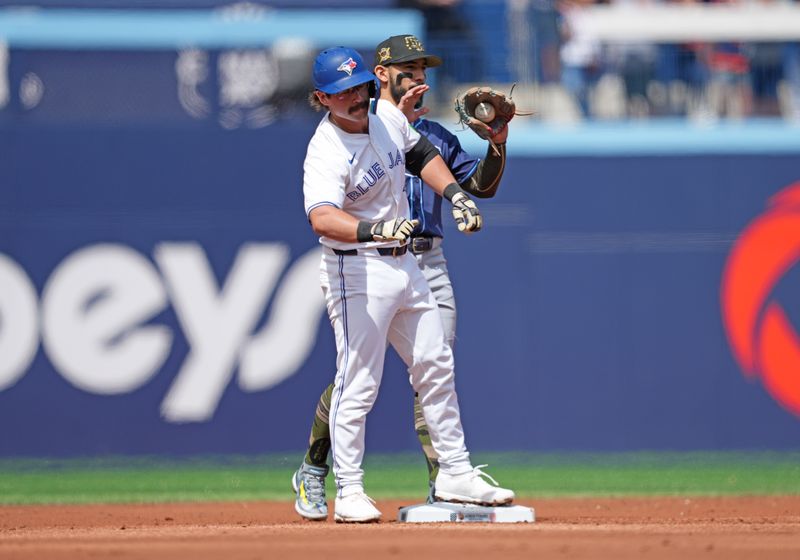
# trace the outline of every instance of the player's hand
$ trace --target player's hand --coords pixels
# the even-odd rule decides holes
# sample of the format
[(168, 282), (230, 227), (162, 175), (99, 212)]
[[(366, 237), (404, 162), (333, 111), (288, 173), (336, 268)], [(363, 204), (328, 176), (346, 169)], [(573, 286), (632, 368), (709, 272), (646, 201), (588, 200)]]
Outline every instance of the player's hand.
[(425, 84), (420, 84), (409, 89), (406, 93), (400, 100), (398, 107), (404, 114), (410, 123), (412, 123), (422, 116), (428, 113), (430, 109), (426, 107), (417, 108), (416, 106), (424, 93), (431, 87)]
[(389, 241), (396, 240), (402, 243), (408, 240), (412, 232), (419, 224), (419, 220), (410, 220), (403, 218), (379, 221), (373, 224), (370, 230), (374, 241)]
[(463, 192), (459, 192), (452, 197), (451, 201), (453, 205), (452, 213), (457, 225), (459, 231), (469, 234), (480, 230), (482, 226), (482, 217), (475, 203)]

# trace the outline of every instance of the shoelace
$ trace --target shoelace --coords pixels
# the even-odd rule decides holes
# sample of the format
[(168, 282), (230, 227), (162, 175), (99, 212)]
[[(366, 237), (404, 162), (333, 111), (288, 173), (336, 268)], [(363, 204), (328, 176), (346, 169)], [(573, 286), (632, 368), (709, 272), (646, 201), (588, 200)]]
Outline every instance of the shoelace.
[(315, 502), (324, 500), (325, 496), (324, 477), (319, 476), (304, 470), (303, 475), (305, 484), (306, 494), (310, 500)]
[(479, 465), (473, 468), (473, 473), (476, 475), (482, 476), (490, 480), (495, 486), (499, 487), (499, 483), (490, 475), (481, 470), (483, 468), (488, 466), (488, 464)]

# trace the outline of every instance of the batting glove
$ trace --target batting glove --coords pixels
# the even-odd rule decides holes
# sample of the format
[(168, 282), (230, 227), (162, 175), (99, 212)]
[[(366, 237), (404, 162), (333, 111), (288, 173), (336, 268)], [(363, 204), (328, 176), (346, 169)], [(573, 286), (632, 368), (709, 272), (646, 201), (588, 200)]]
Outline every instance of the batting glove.
[(452, 213), (459, 230), (467, 234), (479, 231), (482, 226), (482, 217), (476, 205), (457, 184), (453, 183), (446, 187), (443, 194), (453, 205)]
[(400, 241), (401, 244), (407, 241), (413, 231), (419, 223), (419, 220), (410, 220), (403, 218), (397, 218), (395, 219), (378, 221), (373, 223), (369, 222), (360, 222), (358, 226), (357, 235), (358, 241), (362, 242), (369, 241)]

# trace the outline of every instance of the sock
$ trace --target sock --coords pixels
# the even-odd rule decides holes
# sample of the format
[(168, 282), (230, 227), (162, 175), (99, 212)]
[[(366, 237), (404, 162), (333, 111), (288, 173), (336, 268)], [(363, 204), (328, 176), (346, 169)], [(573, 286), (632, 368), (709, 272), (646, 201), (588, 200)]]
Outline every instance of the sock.
[(307, 464), (321, 467), (327, 465), (327, 459), (330, 448), (329, 415), (333, 389), (333, 384), (330, 384), (322, 394), (316, 409), (315, 415), (309, 439), (309, 448), (305, 457), (305, 461)]

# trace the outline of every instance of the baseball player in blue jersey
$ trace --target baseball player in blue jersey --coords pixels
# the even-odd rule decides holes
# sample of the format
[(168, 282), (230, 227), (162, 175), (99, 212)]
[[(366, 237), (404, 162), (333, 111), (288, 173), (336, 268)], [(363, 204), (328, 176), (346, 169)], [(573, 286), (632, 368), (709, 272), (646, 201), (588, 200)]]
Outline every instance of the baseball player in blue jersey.
[[(419, 39), (410, 35), (392, 36), (377, 46), (375, 53), (375, 74), (380, 84), (380, 99), (399, 107), (418, 133), (427, 138), (440, 154), (461, 188), (476, 197), (489, 198), (496, 193), (505, 165), (505, 144), (508, 132), (507, 127), (492, 137), (497, 149), (489, 148), (483, 160), (471, 156), (463, 150), (457, 138), (438, 123), (421, 117), (428, 112), (421, 105), (421, 94), (408, 94), (427, 90), (425, 69), (441, 65), (441, 59), (426, 52)], [(456, 310), (454, 295), (441, 245), (443, 236), (442, 215), (442, 197), (415, 175), (406, 172), (405, 187), (411, 219), (418, 224), (411, 235), (408, 245), (435, 298), (448, 347), (452, 347), (455, 338)], [(334, 384), (323, 392), (317, 407), (306, 457), (292, 479), (296, 497), (295, 509), (302, 517), (318, 520), (327, 518), (325, 479), (328, 472), (327, 459), (331, 444), (329, 421)], [(418, 396), (414, 396), (415, 428), (427, 460), (430, 484), (429, 501), (448, 498), (446, 491), (437, 496), (435, 483), (439, 470), (439, 457), (432, 444), (430, 434)], [(493, 499), (467, 499), (459, 495), (460, 501), (490, 504), (503, 503)], [(479, 475), (483, 474), (479, 467), (474, 470)]]

